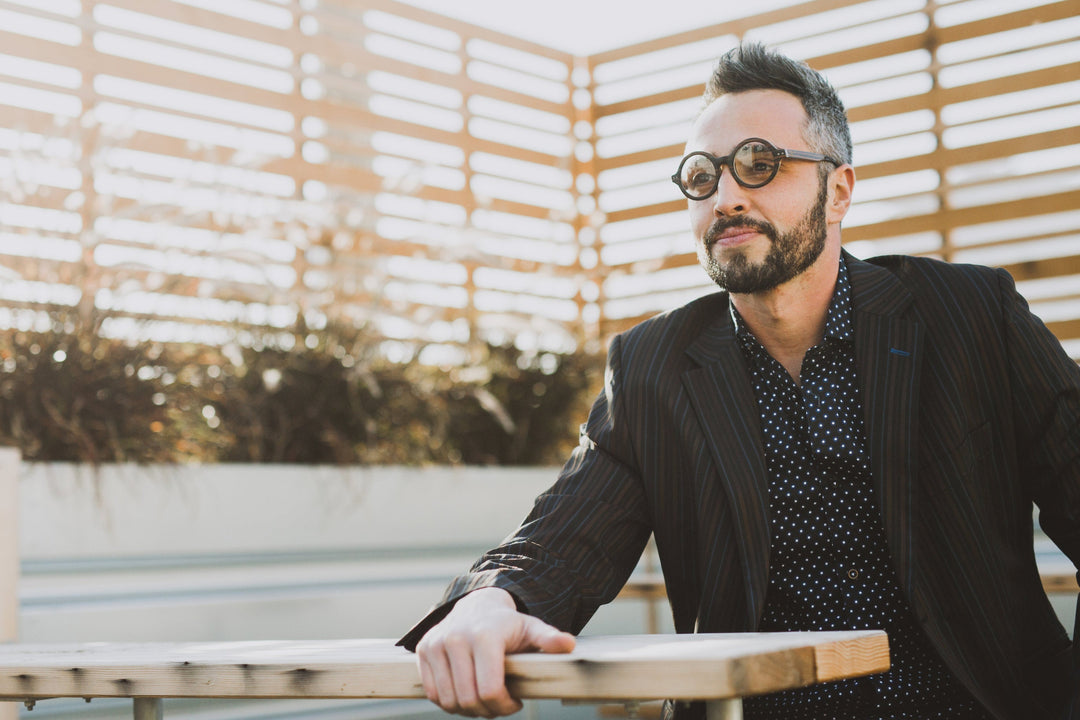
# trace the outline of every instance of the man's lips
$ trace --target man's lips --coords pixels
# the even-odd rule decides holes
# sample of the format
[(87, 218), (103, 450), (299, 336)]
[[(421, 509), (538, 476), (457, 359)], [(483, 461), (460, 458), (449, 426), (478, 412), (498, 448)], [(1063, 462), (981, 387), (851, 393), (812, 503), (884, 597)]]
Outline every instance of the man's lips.
[(713, 237), (713, 245), (718, 245), (722, 247), (731, 247), (747, 241), (760, 232), (752, 227), (741, 226), (728, 228), (719, 234)]

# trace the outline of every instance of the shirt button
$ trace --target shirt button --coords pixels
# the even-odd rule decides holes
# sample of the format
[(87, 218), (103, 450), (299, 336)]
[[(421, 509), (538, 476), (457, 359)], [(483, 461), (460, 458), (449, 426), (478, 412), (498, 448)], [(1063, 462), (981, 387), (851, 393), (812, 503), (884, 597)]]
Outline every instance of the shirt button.
[(859, 571), (853, 568), (848, 570), (846, 574), (849, 579), (854, 580), (858, 579), (859, 575)]

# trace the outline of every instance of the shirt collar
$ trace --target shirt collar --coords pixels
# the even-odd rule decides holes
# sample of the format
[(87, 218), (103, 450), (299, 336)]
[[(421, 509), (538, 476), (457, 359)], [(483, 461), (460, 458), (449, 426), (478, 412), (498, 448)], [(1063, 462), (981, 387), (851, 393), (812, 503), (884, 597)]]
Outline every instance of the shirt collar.
[[(827, 311), (824, 337), (849, 342), (853, 341), (853, 330), (851, 304), (851, 288), (845, 261), (841, 256), (838, 272), (836, 285)], [(752, 332), (746, 324), (732, 302), (729, 294), (729, 309), (738, 337), (743, 340), (755, 339)]]

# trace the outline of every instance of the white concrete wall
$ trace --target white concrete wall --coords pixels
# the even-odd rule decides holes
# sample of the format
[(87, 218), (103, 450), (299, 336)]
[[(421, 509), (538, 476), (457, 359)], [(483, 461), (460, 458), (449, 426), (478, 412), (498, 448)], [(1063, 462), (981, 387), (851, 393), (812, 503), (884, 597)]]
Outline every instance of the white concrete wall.
[(356, 469), (236, 465), (176, 467), (107, 466), (99, 468), (53, 464), (25, 464), (21, 485), (19, 541), (22, 565), (20, 637), (25, 641), (176, 640), (366, 636), (397, 636), (437, 598), (448, 579), (467, 568), (478, 552), (513, 529), (534, 498), (554, 477), (553, 470), (360, 468)]

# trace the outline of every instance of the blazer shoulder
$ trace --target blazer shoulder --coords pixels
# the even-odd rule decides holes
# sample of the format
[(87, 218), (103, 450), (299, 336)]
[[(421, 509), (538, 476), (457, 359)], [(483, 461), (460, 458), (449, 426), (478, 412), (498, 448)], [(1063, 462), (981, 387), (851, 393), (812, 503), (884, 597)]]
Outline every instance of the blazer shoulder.
[(680, 356), (701, 334), (705, 328), (718, 322), (725, 322), (729, 312), (728, 296), (727, 292), (719, 291), (698, 298), (682, 306), (648, 319), (617, 335), (624, 360), (634, 359), (645, 355), (654, 356), (660, 353), (669, 356)]
[(1015, 305), (1017, 297), (1012, 279), (1006, 271), (978, 265), (946, 262), (938, 259), (895, 255), (872, 258), (866, 261), (868, 270), (864, 275), (880, 275), (883, 269), (889, 279), (876, 281), (879, 287), (893, 284), (903, 288), (903, 295), (911, 301), (905, 310), (938, 337), (950, 337), (958, 334), (991, 337), (999, 335), (1009, 310)]
[(956, 292), (969, 292), (997, 294), (1002, 276), (1009, 277), (1006, 271), (980, 265), (948, 262), (933, 258), (899, 255), (888, 255), (870, 258), (866, 262), (884, 269), (893, 274), (900, 282), (913, 291), (931, 289), (950, 288)]

